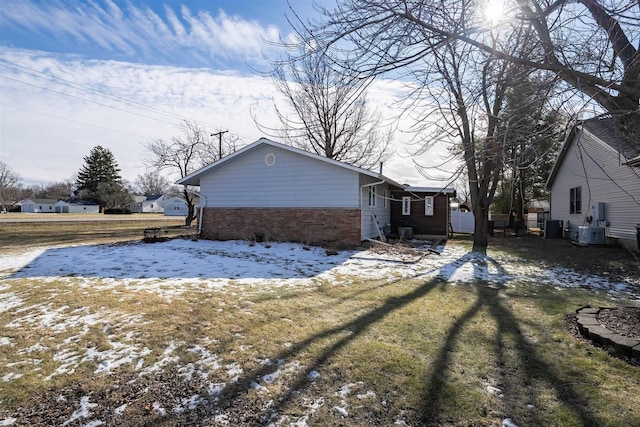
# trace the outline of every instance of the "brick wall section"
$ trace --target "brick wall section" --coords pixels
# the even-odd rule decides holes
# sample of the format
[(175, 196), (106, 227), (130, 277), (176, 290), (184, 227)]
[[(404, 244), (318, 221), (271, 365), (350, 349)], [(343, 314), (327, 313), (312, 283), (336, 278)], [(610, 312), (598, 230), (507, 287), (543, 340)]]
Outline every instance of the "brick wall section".
[(349, 247), (361, 245), (361, 215), (359, 209), (328, 208), (204, 208), (201, 238), (219, 240), (244, 239), (267, 239), (271, 241), (291, 241), (312, 244), (345, 246)]

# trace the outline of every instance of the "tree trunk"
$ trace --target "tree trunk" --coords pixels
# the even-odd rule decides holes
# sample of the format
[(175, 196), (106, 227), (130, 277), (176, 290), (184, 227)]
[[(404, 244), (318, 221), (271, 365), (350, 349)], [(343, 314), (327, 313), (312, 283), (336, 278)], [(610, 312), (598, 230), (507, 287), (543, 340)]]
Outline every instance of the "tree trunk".
[(478, 206), (474, 206), (474, 227), (475, 225), (474, 233), (473, 246), (472, 251), (486, 254), (486, 250), (488, 245), (488, 216), (489, 210), (488, 206), (482, 207)]
[(186, 200), (187, 208), (187, 214), (185, 220), (185, 226), (190, 226), (193, 221), (195, 217), (195, 207), (193, 202), (193, 198), (185, 186), (183, 191), (185, 202)]
[(187, 203), (188, 209), (187, 215), (185, 218), (185, 226), (190, 226), (194, 219), (195, 219), (194, 210), (195, 212), (194, 206), (191, 202)]

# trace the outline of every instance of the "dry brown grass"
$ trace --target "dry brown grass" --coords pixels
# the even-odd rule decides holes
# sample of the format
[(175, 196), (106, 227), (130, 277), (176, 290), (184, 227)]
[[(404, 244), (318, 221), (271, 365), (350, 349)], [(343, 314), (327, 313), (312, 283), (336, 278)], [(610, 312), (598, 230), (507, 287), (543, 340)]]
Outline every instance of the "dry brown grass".
[[(372, 280), (345, 286), (338, 282), (307, 288), (274, 288), (258, 291), (248, 286), (232, 285), (223, 290), (193, 288), (170, 300), (145, 292), (132, 292), (121, 286), (107, 292), (81, 285), (85, 278), (72, 278), (39, 284), (27, 279), (12, 279), (5, 284), (30, 307), (47, 303), (50, 311), (59, 310), (61, 320), (80, 313), (95, 314), (112, 323), (107, 330), (102, 319), (84, 333), (78, 325), (56, 331), (56, 323), (15, 328), (6, 326), (27, 314), (10, 310), (0, 313), (0, 337), (10, 337), (15, 346), (0, 346), (0, 377), (19, 372), (24, 376), (0, 383), (0, 417), (15, 416), (19, 425), (62, 424), (76, 410), (83, 395), (98, 405), (90, 411), (109, 425), (266, 425), (279, 419), (283, 425), (304, 419), (309, 425), (334, 426), (392, 425), (403, 422), (409, 425), (499, 425), (507, 417), (519, 425), (640, 425), (640, 370), (570, 336), (563, 317), (584, 304), (605, 305), (616, 302), (606, 295), (580, 289), (556, 289), (519, 283), (507, 288), (480, 282), (468, 285), (446, 283), (438, 279)], [(46, 342), (52, 350), (67, 339), (66, 348), (84, 355), (87, 348), (112, 349), (117, 341), (148, 349), (142, 371), (166, 358), (169, 346), (177, 348), (168, 355), (178, 357), (158, 371), (141, 375), (135, 359), (108, 374), (95, 374), (99, 361), (85, 361), (73, 372), (43, 380), (61, 366), (50, 350), (23, 355), (15, 350)], [(206, 376), (181, 377), (189, 366), (196, 368), (203, 358), (193, 347), (200, 346), (216, 357), (219, 368), (208, 368)], [(205, 399), (195, 409), (182, 413), (170, 411), (181, 399), (196, 395)], [(113, 224), (115, 236), (140, 231), (123, 224)], [(226, 385), (221, 394), (210, 393), (212, 383)], [(123, 417), (113, 413), (123, 402), (128, 404)], [(164, 417), (153, 410), (154, 402), (168, 410)], [(233, 366), (243, 369), (232, 382), (230, 372)], [(280, 376), (269, 383), (264, 379), (281, 368)], [(23, 363), (26, 357), (42, 359), (41, 364)], [(89, 234), (103, 239), (99, 230)]]
[[(150, 216), (142, 215), (129, 216), (125, 219), (120, 219), (116, 216), (74, 214), (66, 214), (59, 216), (55, 214), (15, 214), (0, 216), (0, 254), (17, 249), (35, 246), (43, 246), (67, 244), (81, 244), (137, 240), (142, 239), (144, 230), (149, 227), (179, 228), (184, 225), (184, 218)], [(33, 221), (23, 222), (25, 217), (33, 217)]]

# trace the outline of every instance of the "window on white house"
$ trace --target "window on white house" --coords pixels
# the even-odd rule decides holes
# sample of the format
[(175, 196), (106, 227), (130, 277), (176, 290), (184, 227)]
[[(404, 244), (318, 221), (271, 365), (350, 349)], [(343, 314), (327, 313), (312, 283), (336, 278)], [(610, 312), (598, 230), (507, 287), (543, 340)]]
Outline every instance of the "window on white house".
[(570, 188), (570, 214), (581, 214), (581, 186)]
[(409, 196), (403, 196), (402, 199), (402, 215), (410, 215), (411, 205), (411, 197)]
[(368, 193), (368, 206), (371, 207), (375, 207), (376, 205), (376, 188), (375, 186), (371, 186), (367, 188), (369, 189)]
[(388, 207), (388, 191), (389, 190), (385, 189), (383, 191), (383, 207), (386, 208)]
[(434, 214), (434, 197), (432, 196), (426, 196), (425, 199), (425, 216), (433, 216)]

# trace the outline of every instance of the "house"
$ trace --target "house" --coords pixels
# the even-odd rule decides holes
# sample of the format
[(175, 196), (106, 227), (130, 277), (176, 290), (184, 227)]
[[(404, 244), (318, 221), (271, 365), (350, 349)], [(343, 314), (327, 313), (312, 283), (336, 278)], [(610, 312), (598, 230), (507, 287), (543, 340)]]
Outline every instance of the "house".
[(413, 187), (409, 186), (402, 189), (391, 189), (391, 220), (390, 224), (392, 232), (399, 230), (398, 234), (402, 234), (402, 228), (411, 227), (410, 233), (416, 237), (428, 238), (433, 237), (446, 238), (449, 232), (450, 216), (450, 206), (451, 198), (455, 197), (455, 190), (449, 188)]
[(582, 122), (576, 125), (567, 136), (546, 184), (547, 189), (550, 193), (550, 213), (551, 221), (560, 221), (565, 237), (584, 243), (603, 243), (613, 241), (631, 248), (637, 248), (637, 236), (636, 225), (640, 223), (640, 143), (631, 142), (620, 135), (611, 119), (594, 118)]
[(53, 205), (55, 213), (100, 213), (100, 206), (93, 202), (89, 201), (63, 200), (59, 200)]
[(202, 238), (226, 240), (230, 239), (249, 238), (300, 242), (314, 244), (330, 243), (347, 246), (358, 246), (362, 240), (381, 237), (384, 226), (391, 222), (389, 198), (392, 189), (402, 189), (406, 187), (380, 174), (272, 141), (262, 137), (257, 141), (177, 181), (181, 185), (200, 186), (200, 202), (203, 213), (199, 227)]
[(188, 208), (187, 204), (184, 199), (176, 196), (171, 198), (164, 202), (164, 207), (163, 211), (165, 216), (186, 216), (188, 212)]
[(25, 199), (19, 202), (21, 208), (21, 212), (26, 213), (55, 213), (54, 206), (57, 200), (53, 199)]
[(165, 200), (164, 196), (160, 194), (156, 195), (150, 195), (136, 195), (132, 196), (133, 201), (125, 206), (134, 213), (163, 213)]

